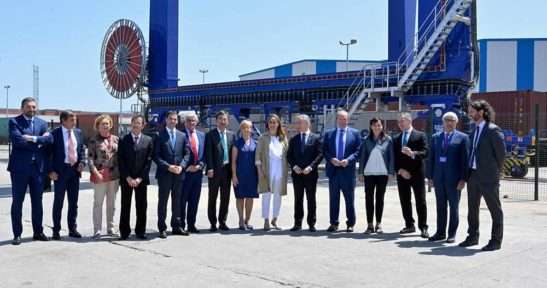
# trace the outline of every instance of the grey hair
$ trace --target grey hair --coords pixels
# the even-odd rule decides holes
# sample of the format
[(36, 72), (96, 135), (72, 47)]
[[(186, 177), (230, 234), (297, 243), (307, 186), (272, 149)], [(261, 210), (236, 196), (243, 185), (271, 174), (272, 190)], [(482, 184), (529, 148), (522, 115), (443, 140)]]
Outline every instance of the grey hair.
[(403, 118), (409, 120), (411, 122), (413, 121), (411, 113), (405, 112), (402, 113), (401, 112), (399, 117), (400, 119)]
[(306, 121), (311, 127), (311, 120), (309, 116), (305, 114), (299, 114), (296, 118), (298, 119), (296, 120), (301, 120)]
[(242, 121), (241, 121), (240, 125), (240, 129), (245, 125), (247, 125), (252, 128), (253, 126), (253, 124), (251, 120), (246, 119)]
[(182, 113), (181, 117), (185, 123), (189, 118), (193, 117), (197, 117), (195, 118), (198, 119), (198, 116), (195, 111), (187, 111), (183, 113)]
[(448, 111), (450, 112), (446, 112), (442, 117), (443, 122), (444, 121), (449, 120), (455, 120), (457, 123), (459, 120), (457, 114), (451, 111)]

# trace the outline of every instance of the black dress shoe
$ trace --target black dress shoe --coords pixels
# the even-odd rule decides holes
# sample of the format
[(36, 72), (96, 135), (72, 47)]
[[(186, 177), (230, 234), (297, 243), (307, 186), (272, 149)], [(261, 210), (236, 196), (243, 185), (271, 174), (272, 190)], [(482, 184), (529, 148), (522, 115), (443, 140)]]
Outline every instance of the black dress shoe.
[(145, 235), (147, 234), (138, 234), (136, 235), (137, 239), (141, 240), (145, 240), (149, 238)]
[(59, 232), (53, 232), (52, 235), (52, 240), (56, 240), (57, 241), (61, 240), (61, 237)]
[(332, 232), (330, 233), (335, 232), (338, 230), (338, 225), (330, 225), (327, 230), (327, 232)]
[(450, 235), (446, 241), (446, 243), (451, 244), (455, 243), (455, 237), (450, 237)]
[(119, 239), (120, 241), (124, 241), (128, 239), (129, 237), (129, 235), (122, 235), (124, 234), (120, 235)]
[(490, 240), (488, 244), (481, 249), (483, 251), (494, 251), (499, 250), (501, 249), (501, 245), (498, 241), (492, 240)]
[(348, 226), (346, 230), (347, 233), (352, 233), (354, 231), (353, 226)]
[(189, 236), (189, 233), (181, 228), (175, 228), (177, 229), (173, 229), (172, 232), (173, 235), (188, 236)]
[(14, 237), (14, 239), (12, 241), (12, 245), (16, 245), (16, 246), (21, 244), (21, 237), (17, 236), (19, 237)]
[(432, 242), (441, 241), (445, 239), (446, 237), (446, 236), (439, 234), (434, 234), (431, 238), (430, 236), (428, 240)]
[(82, 236), (77, 230), (73, 230), (69, 232), (69, 237), (74, 238), (82, 238)]
[(416, 232), (416, 230), (414, 226), (409, 226), (411, 227), (406, 227), (401, 230), (400, 233), (401, 234), (408, 234)]
[(201, 232), (194, 226), (190, 226), (187, 231), (191, 233), (194, 233), (197, 234)]
[(37, 233), (39, 234), (34, 234), (33, 236), (33, 240), (40, 241), (49, 241), (49, 238), (43, 233)]
[(212, 225), (209, 230), (211, 232), (215, 232), (219, 230), (217, 228), (216, 225)]
[(300, 231), (302, 228), (301, 226), (296, 225), (292, 227), (289, 231), (294, 232)]
[(167, 234), (166, 231), (160, 231), (159, 234), (159, 238), (163, 239), (167, 238)]
[(310, 226), (309, 228), (309, 232), (316, 232), (317, 231), (315, 227), (316, 226)]
[(219, 229), (222, 231), (229, 231), (230, 229), (227, 225), (223, 223), (224, 224), (220, 224), (219, 227)]
[(427, 239), (429, 238), (429, 234), (427, 228), (423, 229), (421, 229), (421, 238)]
[(457, 246), (462, 247), (468, 247), (478, 245), (478, 239), (475, 239), (468, 237), (467, 238)]

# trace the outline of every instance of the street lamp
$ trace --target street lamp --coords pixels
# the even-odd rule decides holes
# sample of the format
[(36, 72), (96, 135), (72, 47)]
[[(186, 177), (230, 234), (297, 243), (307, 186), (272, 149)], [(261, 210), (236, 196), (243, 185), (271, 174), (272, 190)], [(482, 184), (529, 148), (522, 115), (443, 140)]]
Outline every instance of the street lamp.
[(9, 85), (5, 85), (4, 87), (6, 90), (6, 112), (5, 110), (6, 116), (6, 120), (9, 116), (9, 100), (8, 102), (9, 96), (9, 88), (11, 88), (11, 86)]
[(200, 69), (199, 72), (202, 73), (202, 84), (206, 83), (205, 82), (205, 74), (209, 72), (207, 69)]
[(351, 39), (349, 43), (344, 43), (343, 41), (339, 41), (339, 44), (342, 46), (346, 46), (346, 72), (350, 71), (349, 70), (349, 46), (356, 44), (357, 44), (358, 41), (355, 39)]

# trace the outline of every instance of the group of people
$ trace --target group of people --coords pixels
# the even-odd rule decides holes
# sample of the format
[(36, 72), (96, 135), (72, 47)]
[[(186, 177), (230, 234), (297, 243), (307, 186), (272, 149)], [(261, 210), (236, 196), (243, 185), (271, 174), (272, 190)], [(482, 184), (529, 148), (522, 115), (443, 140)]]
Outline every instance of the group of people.
[[(13, 198), (11, 214), (15, 246), (21, 243), (22, 225), (21, 221), (23, 201), (28, 187), (31, 197), (34, 240), (49, 241), (42, 228), (42, 193), (46, 174), (54, 183), (53, 224), (53, 240), (60, 240), (61, 218), (65, 194), (68, 199), (68, 237), (82, 238), (77, 229), (78, 198), (81, 173), (87, 164), (94, 189), (93, 220), (94, 238), (100, 238), (103, 230), (103, 202), (106, 197), (106, 233), (125, 241), (131, 234), (130, 220), (132, 196), (134, 192), (137, 219), (134, 231), (137, 238), (146, 239), (147, 192), (151, 163), (155, 161), (158, 186), (157, 226), (160, 238), (167, 238), (167, 203), (171, 200), (171, 235), (187, 235), (200, 232), (195, 225), (204, 174), (208, 180), (208, 216), (211, 232), (229, 230), (227, 219), (232, 185), (234, 189), (240, 230), (254, 230), (250, 222), (254, 200), (261, 195), (263, 230), (281, 230), (278, 219), (291, 174), (294, 193), (294, 224), (290, 231), (301, 231), (306, 201), (308, 214), (306, 220), (310, 232), (316, 232), (316, 193), (320, 164), (325, 158), (329, 189), (329, 226), (326, 232), (336, 232), (339, 228), (340, 195), (344, 197), (346, 213), (346, 231), (352, 233), (356, 222), (355, 191), (357, 179), (365, 184), (367, 233), (383, 233), (382, 218), (386, 188), (390, 178), (396, 178), (404, 224), (400, 234), (416, 233), (411, 197), (414, 193), (420, 236), (431, 241), (455, 242), (459, 216), (458, 208), (462, 190), (467, 184), (469, 236), (458, 246), (466, 247), (477, 245), (479, 238), (479, 209), (481, 198), (485, 199), (493, 220), (491, 241), (482, 249), (488, 251), (500, 249), (503, 236), (503, 214), (499, 197), (499, 179), (505, 153), (501, 130), (493, 122), (494, 110), (483, 100), (471, 103), (468, 113), (476, 125), (470, 137), (457, 130), (458, 115), (448, 111), (443, 117), (443, 131), (433, 135), (429, 141), (424, 133), (413, 128), (411, 113), (401, 113), (398, 122), (401, 132), (393, 139), (386, 133), (383, 120), (377, 117), (371, 119), (369, 134), (363, 140), (358, 130), (349, 127), (348, 112), (340, 108), (336, 115), (336, 128), (326, 132), (321, 136), (310, 131), (310, 117), (304, 114), (297, 115), (295, 124), (298, 133), (289, 139), (279, 115), (269, 115), (266, 124), (267, 132), (256, 139), (253, 135), (253, 124), (249, 119), (240, 122), (239, 137), (228, 129), (229, 114), (222, 110), (215, 115), (216, 127), (205, 134), (196, 128), (199, 121), (195, 112), (184, 115), (184, 129), (178, 131), (178, 115), (175, 111), (166, 113), (165, 126), (155, 138), (143, 134), (145, 119), (140, 114), (131, 118), (131, 132), (120, 139), (111, 133), (113, 122), (108, 115), (100, 115), (95, 122), (96, 135), (89, 139), (86, 158), (82, 134), (76, 127), (77, 115), (70, 111), (63, 111), (60, 116), (61, 126), (49, 132), (44, 121), (36, 117), (36, 100), (26, 97), (21, 103), (22, 115), (9, 120), (9, 133), (13, 148), (9, 161)], [(437, 216), (436, 233), (430, 237), (427, 223), (426, 178), (435, 189)], [(116, 195), (120, 185), (121, 189), (121, 209), (118, 235), (114, 222)], [(447, 233), (448, 208), (450, 213)]]

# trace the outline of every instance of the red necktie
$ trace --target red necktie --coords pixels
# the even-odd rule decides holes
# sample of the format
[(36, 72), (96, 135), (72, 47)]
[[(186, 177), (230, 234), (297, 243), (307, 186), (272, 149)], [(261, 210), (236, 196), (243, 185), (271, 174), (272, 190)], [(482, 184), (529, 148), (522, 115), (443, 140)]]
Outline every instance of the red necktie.
[(194, 163), (197, 163), (198, 161), (198, 152), (197, 143), (195, 137), (196, 136), (194, 131), (190, 131), (190, 143), (192, 152), (194, 156)]

